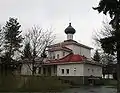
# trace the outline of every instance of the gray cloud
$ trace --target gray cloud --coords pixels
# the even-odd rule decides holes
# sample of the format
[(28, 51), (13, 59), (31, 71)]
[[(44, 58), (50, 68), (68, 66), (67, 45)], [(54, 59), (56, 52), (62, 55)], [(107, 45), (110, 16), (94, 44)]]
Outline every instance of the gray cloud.
[(102, 21), (104, 17), (100, 15), (98, 15), (97, 11), (92, 10), (92, 7), (96, 5), (98, 5), (97, 4), (99, 0), (95, 1), (97, 0), (0, 0), (1, 4), (0, 2), (0, 23), (4, 23), (10, 17), (17, 17), (22, 25), (22, 29), (24, 30), (29, 28), (33, 25), (36, 24), (40, 25), (45, 28), (47, 28), (51, 26), (53, 26), (54, 29), (55, 27), (55, 31), (53, 31), (57, 34), (58, 40), (61, 40), (61, 37), (65, 39), (66, 39), (66, 37), (64, 33), (64, 29), (68, 26), (69, 20), (70, 18), (73, 26), (76, 30), (77, 31), (74, 37), (76, 41), (77, 40), (80, 41), (88, 45), (92, 45), (91, 42), (93, 29), (99, 29), (101, 25), (101, 21)]

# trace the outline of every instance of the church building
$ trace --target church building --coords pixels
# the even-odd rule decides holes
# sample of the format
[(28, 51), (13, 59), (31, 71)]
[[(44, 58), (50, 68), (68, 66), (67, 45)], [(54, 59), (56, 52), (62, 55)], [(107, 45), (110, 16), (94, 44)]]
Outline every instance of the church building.
[[(73, 81), (73, 82), (82, 84), (86, 84), (94, 81), (95, 83), (95, 80), (100, 80), (102, 77), (102, 65), (100, 63), (93, 60), (92, 61), (91, 54), (91, 50), (92, 48), (88, 46), (82, 44), (74, 40), (73, 37), (76, 31), (71, 25), (71, 23), (69, 23), (69, 25), (64, 31), (67, 36), (67, 39), (62, 42), (48, 46), (48, 56), (47, 58), (42, 65), (42, 66), (39, 67), (39, 69), (37, 69), (36, 74), (38, 75), (53, 76), (57, 76), (61, 78), (62, 79)], [(28, 70), (28, 67), (24, 65), (22, 68), (22, 74), (31, 74), (31, 72), (32, 71)]]

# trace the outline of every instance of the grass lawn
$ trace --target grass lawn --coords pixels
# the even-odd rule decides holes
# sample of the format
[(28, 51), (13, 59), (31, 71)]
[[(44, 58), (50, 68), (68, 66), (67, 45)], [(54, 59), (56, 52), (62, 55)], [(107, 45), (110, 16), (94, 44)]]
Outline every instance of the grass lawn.
[(102, 81), (105, 86), (117, 86), (117, 80), (109, 79), (103, 79)]
[(3, 76), (5, 77), (1, 77), (0, 80), (0, 91), (11, 92), (31, 92), (35, 91), (33, 92), (49, 91), (60, 91), (66, 88), (70, 87), (71, 86), (67, 83), (60, 82), (62, 81), (57, 78), (59, 77), (54, 77), (50, 76), (52, 77), (38, 76)]

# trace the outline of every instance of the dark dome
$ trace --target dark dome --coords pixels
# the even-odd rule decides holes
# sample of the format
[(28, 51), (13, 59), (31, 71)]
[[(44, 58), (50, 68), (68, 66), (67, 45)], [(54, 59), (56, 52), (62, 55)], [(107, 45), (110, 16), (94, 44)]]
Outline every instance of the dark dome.
[(76, 31), (75, 30), (71, 25), (71, 23), (69, 23), (69, 26), (65, 29), (65, 33), (68, 34), (74, 34)]

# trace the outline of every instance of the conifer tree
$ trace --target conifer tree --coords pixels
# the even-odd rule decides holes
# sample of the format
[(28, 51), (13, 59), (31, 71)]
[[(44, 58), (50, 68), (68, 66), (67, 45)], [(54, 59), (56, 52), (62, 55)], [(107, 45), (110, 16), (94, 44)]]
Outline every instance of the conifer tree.
[(100, 62), (100, 55), (98, 51), (99, 50), (96, 50), (94, 55), (93, 58), (94, 61)]
[(7, 66), (5, 67), (12, 67), (10, 66), (14, 67), (15, 63), (14, 64), (15, 60), (14, 59), (16, 58), (14, 57), (18, 55), (15, 55), (15, 51), (16, 52), (20, 50), (18, 49), (22, 47), (21, 43), (23, 39), (21, 34), (21, 31), (19, 30), (21, 26), (17, 20), (16, 18), (9, 18), (9, 21), (7, 21), (3, 29), (4, 29), (5, 42), (4, 43), (5, 53), (3, 57), (5, 62), (4, 62)]
[(30, 43), (26, 43), (24, 49), (23, 58), (26, 58), (31, 59), (32, 55), (31, 52), (31, 48)]
[(106, 15), (108, 14), (110, 17), (111, 18), (110, 22), (111, 26), (115, 29), (114, 30), (111, 37), (109, 37), (101, 38), (100, 41), (102, 48), (104, 51), (104, 52), (109, 54), (114, 55), (116, 54), (117, 56), (117, 93), (120, 93), (120, 0), (100, 0), (100, 1), (97, 7), (94, 7), (93, 9), (98, 11), (100, 14), (101, 12)]

